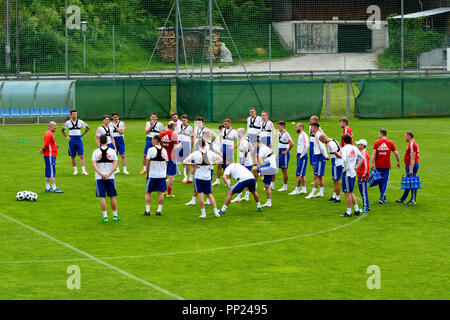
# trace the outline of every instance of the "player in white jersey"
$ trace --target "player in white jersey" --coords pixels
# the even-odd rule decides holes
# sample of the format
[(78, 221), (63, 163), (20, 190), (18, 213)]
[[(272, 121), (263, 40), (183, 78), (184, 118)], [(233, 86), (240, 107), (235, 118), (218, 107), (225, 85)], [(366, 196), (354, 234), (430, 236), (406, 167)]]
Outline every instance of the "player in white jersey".
[(196, 168), (194, 176), (194, 188), (195, 196), (199, 196), (199, 202), (201, 210), (201, 214), (200, 218), (206, 218), (204, 195), (206, 195), (214, 211), (215, 217), (220, 217), (219, 211), (218, 211), (215, 200), (212, 193), (212, 185), (211, 185), (213, 165), (221, 160), (221, 157), (211, 150), (207, 150), (207, 144), (205, 140), (200, 140), (199, 150), (195, 151), (186, 158), (183, 162), (184, 165), (188, 165), (195, 166)]
[(283, 187), (278, 190), (280, 192), (287, 191), (288, 177), (288, 166), (290, 158), (290, 150), (293, 148), (294, 144), (289, 134), (285, 129), (285, 121), (279, 121), (277, 127), (278, 125), (278, 140), (279, 144), (278, 153), (278, 167), (282, 170), (284, 183)]
[(166, 181), (167, 173), (167, 167), (169, 159), (167, 152), (161, 145), (161, 138), (158, 134), (152, 137), (152, 146), (148, 149), (146, 158), (147, 160), (146, 166), (147, 178), (147, 183), (145, 197), (145, 201), (146, 209), (143, 215), (146, 216), (150, 216), (151, 192), (158, 192), (158, 207), (156, 213), (157, 217), (161, 215), (164, 201), (164, 193), (167, 189)]
[[(225, 214), (227, 208), (231, 201), (233, 194), (237, 193), (241, 193), (244, 189), (248, 189), (253, 195), (259, 212), (262, 211), (260, 202), (260, 198), (256, 190), (256, 181), (252, 173), (246, 168), (238, 163), (232, 163), (227, 166), (224, 172), (223, 179), (225, 183), (229, 190), (226, 197), (224, 204), (222, 208), (218, 213), (222, 215)], [(232, 188), (228, 180), (232, 177), (237, 180), (237, 182)]]
[(275, 141), (276, 137), (276, 133), (275, 128), (273, 124), (269, 119), (269, 114), (267, 111), (263, 111), (261, 115), (261, 120), (262, 118), (261, 125), (260, 136), (260, 140), (262, 143), (272, 149), (272, 145), (273, 141)]
[[(123, 169), (124, 174), (128, 175), (129, 173), (127, 170), (126, 166), (125, 147), (124, 135), (125, 129), (125, 123), (122, 121), (120, 119), (119, 113), (115, 112), (112, 115), (113, 121), (110, 125), (112, 128), (112, 136), (115, 142), (116, 147), (117, 151), (121, 158)], [(116, 172), (114, 173), (120, 173), (120, 170), (118, 165)]]
[[(171, 112), (171, 116), (172, 120), (173, 121), (175, 125), (175, 129), (174, 132), (178, 135), (180, 133), (181, 129), (182, 122), (183, 121), (179, 120), (179, 116), (178, 116), (177, 112)], [(165, 130), (168, 130), (168, 126), (167, 127), (166, 125)]]
[(274, 152), (267, 146), (260, 141), (257, 141), (257, 147), (259, 150), (257, 157), (257, 167), (254, 167), (252, 171), (255, 178), (257, 181), (258, 175), (264, 176), (263, 181), (267, 196), (267, 202), (261, 206), (263, 207), (271, 207), (272, 205), (271, 199), (272, 191), (271, 185), (274, 175), (276, 175), (278, 169), (277, 165), (276, 156)]
[[(297, 169), (296, 173), (297, 179), (296, 189), (288, 195), (307, 194), (306, 185), (306, 179), (305, 177), (308, 160), (308, 153), (307, 153), (309, 146), (309, 140), (308, 136), (304, 130), (304, 126), (301, 122), (296, 125), (296, 130), (299, 135), (297, 145)], [(301, 184), (303, 189), (299, 190)]]
[(321, 134), (319, 138), (320, 141), (328, 146), (328, 150), (330, 154), (331, 159), (332, 171), (332, 178), (334, 186), (334, 192), (332, 196), (329, 200), (331, 202), (335, 202), (340, 203), (340, 190), (339, 181), (342, 175), (342, 159), (341, 148), (338, 142), (334, 139), (329, 139), (325, 134)]
[(342, 214), (341, 217), (352, 217), (352, 211), (351, 206), (354, 205), (355, 215), (361, 215), (353, 190), (357, 174), (356, 173), (356, 169), (361, 165), (364, 160), (364, 157), (356, 146), (351, 145), (352, 141), (352, 137), (348, 134), (344, 134), (342, 138), (343, 139), (344, 147), (341, 149), (343, 166), (342, 185), (343, 192), (345, 193), (347, 208), (346, 213)]
[[(239, 139), (239, 163), (245, 167), (250, 171), (252, 171), (253, 162), (252, 157), (253, 154), (256, 149), (256, 139), (255, 142), (255, 146), (248, 137), (245, 137), (245, 129), (240, 127), (237, 131)], [(238, 202), (242, 200), (245, 201), (249, 201), (249, 191), (247, 190), (244, 198), (242, 198), (242, 193), (239, 193), (236, 198), (230, 202)]]
[[(62, 133), (69, 142), (69, 146), (68, 151), (71, 158), (74, 171), (73, 175), (77, 175), (78, 173), (76, 162), (77, 153), (80, 159), (82, 170), (82, 175), (88, 175), (85, 168), (84, 149), (82, 138), (91, 128), (82, 120), (78, 119), (76, 110), (71, 110), (70, 120), (66, 121), (62, 129)], [(66, 135), (65, 130), (69, 130), (69, 136)], [(81, 130), (82, 128), (86, 128), (82, 134)]]
[(231, 120), (226, 118), (223, 122), (224, 128), (222, 129), (220, 134), (222, 142), (221, 151), (223, 158), (222, 164), (219, 164), (217, 170), (217, 176), (216, 180), (212, 185), (220, 185), (220, 179), (222, 172), (222, 168), (226, 168), (228, 164), (234, 163), (234, 150), (238, 147), (237, 143), (235, 144), (239, 138), (236, 130), (231, 127)]
[(157, 113), (153, 113), (150, 118), (151, 120), (147, 122), (146, 123), (145, 128), (145, 132), (147, 136), (146, 138), (146, 142), (144, 151), (143, 164), (143, 170), (139, 173), (143, 174), (147, 173), (146, 170), (146, 165), (147, 161), (146, 158), (148, 151), (149, 148), (152, 147), (152, 138), (157, 135), (159, 135), (160, 132), (164, 131), (164, 127), (162, 123), (158, 121)]
[[(323, 134), (323, 130), (321, 132), (319, 123), (316, 122), (311, 124), (311, 131), (314, 135), (314, 170), (314, 186), (310, 194), (305, 198), (308, 199), (315, 197), (324, 197), (324, 182), (323, 175), (324, 177), (325, 167), (326, 161), (330, 159), (327, 152), (325, 144), (319, 140), (321, 134)], [(318, 187), (320, 187), (319, 193), (316, 193)]]
[(107, 136), (104, 135), (99, 137), (99, 148), (94, 151), (92, 155), (92, 164), (95, 171), (96, 187), (96, 195), (100, 200), (101, 208), (103, 216), (103, 222), (108, 222), (106, 198), (108, 196), (111, 202), (111, 206), (113, 213), (113, 221), (117, 221), (120, 220), (117, 213), (117, 194), (114, 177), (114, 172), (118, 164), (118, 160), (116, 152), (107, 146)]
[(205, 127), (205, 121), (203, 117), (197, 117), (195, 127), (195, 150), (199, 150), (199, 140), (201, 140), (202, 139), (204, 134), (207, 133), (210, 137), (210, 141), (213, 142), (216, 140), (216, 135), (213, 130), (209, 129), (210, 128)]
[[(313, 173), (315, 168), (314, 162), (315, 162), (314, 156), (315, 152), (314, 148), (315, 144), (315, 134), (312, 130), (312, 125), (313, 123), (317, 123), (319, 122), (319, 118), (316, 116), (314, 115), (310, 117), (309, 136), (310, 134), (310, 148), (309, 152), (310, 156), (310, 164), (312, 167)], [(321, 128), (319, 126), (319, 133), (323, 133)]]
[(256, 114), (256, 109), (252, 107), (252, 108), (249, 109), (249, 115), (250, 115), (247, 119), (247, 128), (248, 138), (250, 142), (254, 147), (252, 152), (251, 155), (254, 162), (256, 162), (256, 152), (257, 154), (256, 142), (259, 137), (261, 130), (262, 122), (262, 118)]
[(102, 118), (103, 124), (99, 127), (98, 128), (96, 132), (95, 141), (98, 147), (100, 147), (100, 143), (99, 139), (102, 135), (107, 137), (107, 143), (108, 147), (116, 151), (117, 153), (117, 150), (114, 139), (112, 137), (112, 128), (110, 124), (110, 119), (109, 115), (104, 115)]
[[(182, 162), (193, 152), (194, 142), (194, 129), (188, 123), (188, 116), (184, 113), (181, 118), (181, 124), (179, 132), (177, 132), (180, 141), (181, 147), (178, 152), (178, 161)], [(192, 183), (192, 177), (191, 166), (183, 164), (184, 170), (184, 176), (183, 183)]]

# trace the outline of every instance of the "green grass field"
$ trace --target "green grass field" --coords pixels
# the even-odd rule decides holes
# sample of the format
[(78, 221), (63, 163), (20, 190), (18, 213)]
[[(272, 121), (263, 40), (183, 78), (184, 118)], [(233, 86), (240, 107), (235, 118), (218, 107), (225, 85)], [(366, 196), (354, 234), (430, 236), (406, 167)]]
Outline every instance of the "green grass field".
[[(420, 147), (420, 173), (423, 189), (418, 192), (418, 203), (412, 207), (394, 203), (401, 196), (400, 179), (405, 170), (392, 170), (386, 205), (377, 205), (378, 191), (370, 189), (371, 212), (366, 216), (343, 219), (338, 216), (345, 211), (344, 203), (332, 204), (327, 201), (332, 192), (331, 165), (327, 164), (325, 180), (325, 199), (304, 200), (304, 196), (290, 196), (286, 193), (273, 192), (273, 207), (258, 213), (254, 202), (231, 204), (223, 218), (215, 219), (211, 208), (207, 207), (208, 219), (199, 220), (200, 208), (184, 206), (192, 197), (192, 185), (183, 185), (177, 176), (174, 187), (175, 199), (166, 199), (162, 216), (143, 217), (145, 178), (140, 172), (145, 139), (144, 120), (127, 121), (126, 138), (129, 176), (116, 176), (120, 222), (102, 223), (99, 203), (96, 198), (93, 170), (88, 161), (89, 177), (73, 176), (66, 141), (57, 129), (56, 138), (60, 148), (57, 163), (57, 186), (66, 192), (60, 195), (44, 193), (44, 163), (40, 152), (46, 125), (0, 126), (0, 142), (2, 153), (0, 172), (0, 299), (241, 299), (449, 299), (450, 283), (448, 272), (450, 267), (449, 204), (448, 160), (450, 155), (449, 118), (425, 119), (377, 120), (352, 120), (350, 124), (357, 139), (364, 138), (369, 141), (369, 152), (380, 128), (386, 128), (403, 156), (406, 145), (403, 139), (405, 130), (413, 130)], [(67, 267), (77, 265), (81, 271), (81, 290), (69, 290), (66, 285)], [(367, 267), (377, 264), (381, 271), (381, 290), (368, 290), (366, 283), (368, 278)], [(15, 201), (15, 193), (24, 190), (39, 192), (39, 199), (36, 203)], [(339, 138), (341, 130), (336, 119), (320, 122), (327, 135)], [(83, 139), (88, 160), (94, 148), (94, 130), (100, 123), (89, 122), (94, 129)], [(295, 187), (295, 152), (291, 152), (289, 192)], [(225, 187), (223, 183), (213, 191), (220, 207), (225, 197)], [(312, 171), (307, 167), (307, 188), (311, 189)], [(262, 183), (258, 183), (258, 190), (265, 201)], [(295, 137), (293, 124), (289, 124), (288, 131)], [(154, 196), (151, 211), (155, 213)], [(282, 183), (278, 177), (276, 187)]]

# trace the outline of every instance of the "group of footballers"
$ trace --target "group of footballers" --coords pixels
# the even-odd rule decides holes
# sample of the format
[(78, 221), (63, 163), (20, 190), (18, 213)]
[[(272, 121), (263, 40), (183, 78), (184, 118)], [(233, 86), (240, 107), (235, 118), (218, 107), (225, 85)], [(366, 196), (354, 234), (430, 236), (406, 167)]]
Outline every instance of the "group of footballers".
[[(278, 121), (276, 130), (269, 118), (269, 113), (264, 111), (258, 116), (255, 108), (250, 108), (246, 128), (232, 129), (231, 119), (225, 119), (219, 128), (218, 134), (212, 129), (206, 127), (204, 118), (197, 117), (194, 128), (188, 124), (188, 116), (171, 113), (172, 119), (165, 127), (154, 112), (145, 126), (146, 140), (141, 174), (145, 174), (147, 179), (144, 216), (150, 216), (151, 193), (158, 192), (158, 205), (155, 215), (161, 215), (165, 196), (172, 199), (174, 176), (180, 174), (178, 164), (182, 164), (185, 184), (193, 183), (193, 197), (186, 205), (195, 205), (198, 198), (201, 212), (200, 218), (206, 218), (206, 205), (211, 205), (216, 217), (221, 217), (226, 211), (231, 202), (248, 201), (252, 193), (259, 212), (264, 207), (272, 207), (272, 195), (278, 170), (282, 172), (283, 185), (277, 192), (286, 192), (288, 188), (290, 152), (295, 145), (283, 121)], [(306, 198), (324, 197), (324, 178), (326, 163), (330, 159), (334, 193), (328, 201), (341, 203), (341, 186), (346, 200), (346, 211), (341, 218), (370, 212), (367, 185), (371, 168), (375, 168), (381, 175), (379, 204), (385, 204), (391, 166), (390, 157), (392, 151), (400, 169), (400, 157), (394, 143), (387, 139), (387, 130), (379, 129), (379, 140), (375, 141), (371, 157), (366, 151), (367, 141), (361, 138), (353, 146), (353, 134), (347, 119), (343, 118), (339, 122), (343, 131), (339, 142), (327, 136), (322, 129), (317, 116), (312, 116), (309, 121), (309, 133), (305, 132), (305, 126), (301, 123), (296, 124), (297, 140), (297, 154), (296, 187), (289, 195), (307, 194), (306, 179), (306, 170), (309, 163), (314, 174), (313, 188)], [(125, 146), (125, 125), (117, 113), (113, 113), (112, 119), (107, 115), (103, 116), (101, 126), (96, 130), (95, 141), (98, 147), (92, 154), (92, 164), (95, 171), (96, 195), (100, 198), (103, 221), (108, 222), (106, 197), (110, 198), (114, 221), (120, 220), (117, 211), (117, 194), (114, 176), (119, 172), (118, 159), (120, 155), (124, 174), (129, 174), (126, 167)], [(82, 137), (91, 129), (86, 123), (78, 118), (76, 110), (72, 110), (70, 118), (63, 126), (62, 133), (69, 142), (69, 155), (72, 160), (74, 175), (78, 174), (75, 157), (79, 156), (83, 175), (87, 175)], [(55, 170), (57, 147), (54, 135), (56, 123), (50, 122), (42, 150), (45, 162), (46, 192), (63, 193), (55, 185)], [(415, 176), (418, 170), (419, 148), (412, 132), (407, 131), (404, 138), (408, 144), (404, 159), (407, 176)], [(219, 210), (213, 195), (213, 187), (220, 184), (222, 178), (228, 190), (224, 204)], [(257, 190), (258, 176), (261, 176), (267, 199), (262, 205)], [(406, 202), (410, 190), (406, 190), (398, 202), (412, 204), (416, 202), (417, 192), (411, 189), (411, 200)], [(353, 191), (356, 180), (364, 205), (359, 208)], [(238, 162), (235, 162), (235, 149), (238, 149)], [(231, 177), (238, 181), (231, 187)], [(213, 184), (215, 166), (216, 178)]]

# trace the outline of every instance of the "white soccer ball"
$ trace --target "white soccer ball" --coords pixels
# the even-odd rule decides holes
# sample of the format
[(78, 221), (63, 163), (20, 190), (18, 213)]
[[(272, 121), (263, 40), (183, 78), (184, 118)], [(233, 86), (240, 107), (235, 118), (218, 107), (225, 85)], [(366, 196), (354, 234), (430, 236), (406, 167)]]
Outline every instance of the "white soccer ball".
[(26, 199), (24, 192), (19, 192), (16, 194), (16, 198), (18, 201), (22, 201)]
[(24, 196), (26, 200), (30, 200), (31, 198), (31, 196), (32, 192), (28, 191), (23, 191)]
[(30, 192), (30, 198), (28, 200), (33, 202), (38, 200), (38, 194), (33, 192)]

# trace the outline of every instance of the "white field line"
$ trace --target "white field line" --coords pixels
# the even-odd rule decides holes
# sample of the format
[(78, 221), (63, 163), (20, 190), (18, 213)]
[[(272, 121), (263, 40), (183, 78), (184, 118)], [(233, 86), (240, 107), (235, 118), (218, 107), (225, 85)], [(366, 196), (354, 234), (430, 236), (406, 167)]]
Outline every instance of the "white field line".
[(175, 299), (184, 300), (184, 298), (175, 294), (156, 285), (140, 278), (106, 262), (79, 249), (69, 244), (55, 238), (42, 231), (41, 231), (21, 222), (10, 217), (0, 212), (0, 216), (13, 222), (44, 237), (73, 251), (77, 252), (77, 253), (86, 257), (86, 260), (91, 260), (96, 262), (127, 277), (138, 282), (147, 286), (153, 289), (169, 296)]
[[(83, 261), (94, 260), (105, 265), (106, 263), (100, 260), (134, 259), (140, 258), (186, 254), (191, 254), (233, 249), (243, 248), (275, 243), (310, 237), (313, 236), (327, 233), (348, 227), (364, 218), (368, 214), (363, 214), (363, 215), (354, 220), (345, 224), (328, 229), (311, 233), (305, 234), (284, 238), (252, 243), (223, 247), (193, 250), (176, 252), (136, 255), (96, 258), (84, 253), (82, 254), (88, 257), (87, 258), (71, 259), (40, 260), (28, 261), (0, 261), (0, 264), (14, 264), (37, 263), (49, 263), (68, 262)], [(0, 213), (3, 216), (13, 221), (22, 225), (21, 223)], [(35, 230), (39, 233), (41, 231)], [(78, 249), (74, 248), (76, 249), (78, 253)], [(47, 237), (51, 236), (46, 235)]]

